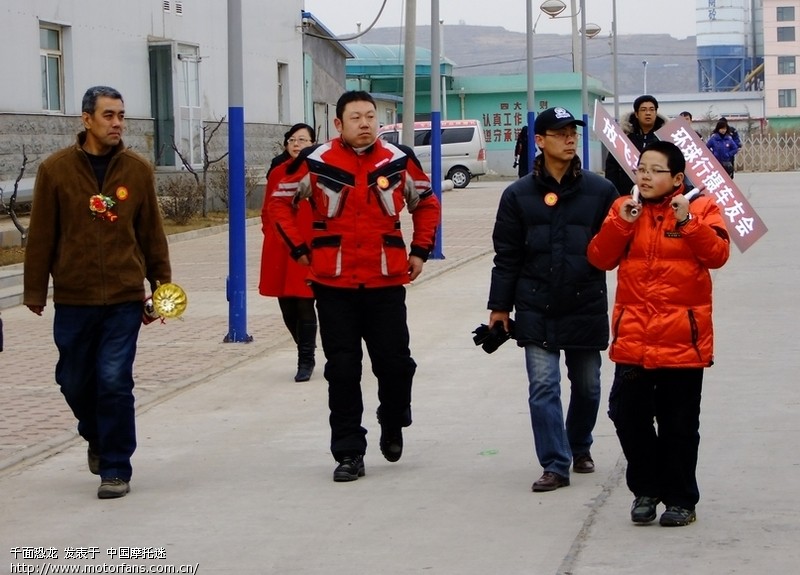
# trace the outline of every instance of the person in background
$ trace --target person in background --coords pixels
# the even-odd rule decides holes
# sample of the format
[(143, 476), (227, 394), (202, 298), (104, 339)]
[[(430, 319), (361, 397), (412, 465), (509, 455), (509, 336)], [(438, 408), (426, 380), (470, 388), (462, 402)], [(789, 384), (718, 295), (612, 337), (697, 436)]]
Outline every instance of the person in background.
[[(685, 119), (691, 126), (693, 121), (693, 117), (691, 113), (687, 111), (680, 112), (680, 116), (684, 119)], [(698, 137), (702, 140), (704, 139), (702, 135), (699, 131), (695, 130), (696, 133)]]
[[(280, 238), (268, 212), (268, 205), (271, 197), (278, 188), (280, 182), (286, 175), (287, 168), (303, 149), (316, 144), (315, 130), (307, 124), (299, 123), (292, 126), (284, 135), (284, 152), (274, 158), (267, 175), (267, 182), (261, 216), (263, 239), (260, 273), (259, 293), (264, 296), (277, 297), (283, 320), (297, 347), (297, 371), (294, 378), (296, 382), (310, 381), (315, 365), (315, 353), (317, 330), (317, 322), (314, 306), (313, 292), (307, 282), (308, 269), (295, 261), (291, 256), (285, 242)], [(311, 208), (308, 202), (300, 202), (295, 209), (296, 227), (302, 232), (306, 242), (311, 238)]]
[(731, 178), (734, 178), (734, 160), (739, 148), (732, 136), (728, 132), (728, 126), (727, 122), (719, 119), (714, 130), (709, 137), (706, 143), (708, 147), (714, 156), (721, 164)]
[(514, 155), (514, 167), (518, 167), (518, 176), (521, 178), (529, 173), (528, 132), (527, 126), (523, 126), (518, 135), (515, 146)]
[[(625, 119), (620, 120), (622, 129), (639, 152), (649, 143), (658, 139), (654, 133), (666, 123), (666, 119), (658, 114), (659, 103), (653, 95), (642, 95), (635, 99), (633, 105), (633, 112)], [(634, 183), (617, 161), (612, 154), (608, 154), (605, 165), (605, 177), (611, 181), (621, 195), (627, 195), (631, 193)]]
[(628, 196), (615, 201), (599, 232), (589, 243), (588, 258), (592, 265), (604, 270), (619, 269), (612, 318), (613, 334), (608, 356), (616, 364), (608, 411), (627, 461), (626, 482), (635, 497), (630, 514), (633, 523), (649, 523), (655, 520), (660, 501), (667, 507), (660, 519), (661, 526), (684, 526), (695, 521), (699, 492), (696, 475), (699, 440), (699, 414), (704, 369), (713, 365), (712, 284), (710, 270), (720, 268), (729, 259), (730, 239), (714, 195), (687, 199), (684, 183), (685, 159), (680, 149), (668, 140), (650, 143), (640, 156), (636, 177), (642, 203)]
[[(498, 208), (493, 234), (495, 254), (488, 305), (490, 328), (500, 321), (507, 333), (510, 329), (510, 313), (515, 312), (514, 338), (524, 350), (529, 387), (529, 406), (535, 449), (544, 474), (531, 485), (534, 492), (552, 491), (570, 484), (570, 465), (575, 473), (592, 473), (596, 468), (590, 452), (600, 400), (601, 351), (609, 345), (608, 302), (605, 272), (590, 265), (586, 257), (588, 242), (599, 229), (606, 214), (618, 195), (613, 185), (603, 177), (582, 169), (577, 150), (580, 136), (576, 127), (585, 125), (564, 108), (556, 107), (541, 111), (534, 124), (536, 146), (542, 151), (534, 161), (532, 176), (517, 180), (504, 191)], [(560, 357), (563, 349), (571, 391), (566, 423), (562, 411)]]
[[(727, 131), (738, 147), (738, 151), (742, 149), (742, 143), (737, 129), (731, 124), (727, 120), (724, 116), (719, 119), (725, 122), (727, 127)], [(735, 161), (736, 157), (735, 155), (731, 162), (731, 169), (734, 174), (735, 172)], [(731, 175), (732, 179), (733, 177), (732, 173)]]
[[(378, 383), (378, 419), (381, 429), (379, 447), (386, 461), (397, 462), (403, 454), (403, 428), (411, 425), (411, 390), (416, 364), (410, 354), (405, 285), (419, 276), (433, 248), (440, 215), (440, 206), (427, 177), (411, 148), (390, 144), (377, 138), (378, 119), (375, 101), (367, 91), (347, 91), (338, 99), (334, 124), (340, 136), (324, 144), (304, 151), (290, 168), (268, 204), (269, 215), (296, 261), (309, 267), (309, 275), (316, 302), (323, 350), (326, 356), (325, 377), (328, 382), (331, 435), (330, 450), (337, 464), (332, 477), (335, 482), (351, 482), (365, 475), (366, 429), (362, 426), (363, 404), (361, 381), (364, 342)], [(309, 243), (295, 222), (295, 204), (310, 200), (313, 220), (312, 238)], [(402, 234), (400, 215), (404, 206), (410, 212), (413, 230), (409, 248)]]
[(97, 494), (100, 499), (124, 497), (130, 490), (131, 458), (136, 447), (133, 368), (139, 331), (142, 324), (146, 279), (154, 292), (158, 284), (172, 281), (168, 247), (156, 195), (153, 165), (127, 148), (121, 139), (125, 124), (125, 109), (122, 95), (112, 87), (98, 86), (87, 89), (82, 101), (83, 131), (77, 135), (77, 143), (44, 159), (37, 172), (24, 265), (24, 305), (41, 317), (47, 303), (49, 276), (53, 281), (54, 322), (52, 331), (59, 354), (54, 377), (78, 422), (78, 432), (88, 442), (88, 469), (102, 479)]

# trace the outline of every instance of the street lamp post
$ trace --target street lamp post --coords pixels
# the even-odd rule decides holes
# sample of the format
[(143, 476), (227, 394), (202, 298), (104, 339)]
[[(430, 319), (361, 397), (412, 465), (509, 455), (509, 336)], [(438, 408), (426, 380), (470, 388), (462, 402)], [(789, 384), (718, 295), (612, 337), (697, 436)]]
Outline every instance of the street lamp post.
[[(580, 62), (581, 86), (581, 110), (582, 120), (586, 124), (583, 128), (582, 162), (584, 169), (589, 169), (589, 154), (588, 95), (586, 64), (586, 38), (593, 38), (601, 31), (600, 27), (595, 24), (587, 24), (585, 13), (585, 0), (581, 0), (579, 8), (575, 12), (575, 4), (572, 0), (573, 13), (568, 16), (573, 20), (573, 72), (577, 71), (576, 67), (575, 52), (576, 31), (574, 25), (577, 13), (581, 15), (580, 39), (581, 43), (581, 58)], [(547, 0), (540, 5), (540, 10), (552, 18), (557, 18), (566, 8), (566, 4), (561, 0)]]
[(612, 5), (612, 49), (613, 53), (612, 57), (613, 75), (614, 110), (614, 117), (617, 122), (620, 122), (619, 109), (618, 71), (618, 59), (617, 36), (617, 13), (616, 0), (613, 0)]
[(581, 0), (580, 4), (581, 22), (581, 92), (582, 118), (584, 123), (583, 132), (583, 158), (582, 167), (587, 170), (590, 170), (589, 153), (589, 109), (588, 90), (587, 67), (587, 50), (586, 39), (595, 37), (600, 31), (600, 27), (595, 24), (587, 24), (586, 19), (585, 0)]
[(644, 70), (643, 77), (643, 94), (647, 94), (647, 68), (648, 62), (647, 60), (643, 60), (642, 62)]
[(526, 0), (526, 51), (527, 73), (527, 118), (528, 164), (529, 170), (533, 168), (533, 160), (535, 156), (535, 137), (534, 132), (535, 110), (534, 64), (533, 53), (533, 38), (534, 34), (533, 23), (533, 11), (532, 4), (533, 0)]
[(586, 50), (586, 39), (587, 35), (585, 5), (585, 0), (581, 0), (580, 4), (581, 20), (581, 95), (582, 117), (584, 123), (583, 132), (583, 157), (582, 168), (588, 170), (589, 168), (589, 153), (588, 110), (588, 96), (586, 67), (587, 63)]

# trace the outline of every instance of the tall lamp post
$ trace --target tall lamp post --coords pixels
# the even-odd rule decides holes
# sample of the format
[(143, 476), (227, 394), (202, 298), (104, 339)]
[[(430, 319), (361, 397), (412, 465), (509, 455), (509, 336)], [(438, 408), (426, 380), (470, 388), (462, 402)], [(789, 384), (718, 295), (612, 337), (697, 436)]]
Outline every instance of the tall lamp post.
[(647, 68), (648, 62), (647, 60), (643, 60), (642, 62), (644, 70), (643, 75), (643, 94), (647, 94)]
[(532, 4), (533, 0), (526, 0), (526, 51), (527, 73), (527, 137), (528, 163), (529, 171), (533, 166), (533, 160), (535, 156), (535, 139), (534, 132), (535, 110), (534, 66), (533, 53), (533, 37), (534, 33), (533, 24), (533, 9)]
[[(582, 153), (583, 151), (582, 164), (584, 169), (589, 169), (589, 149), (588, 94), (586, 64), (586, 38), (593, 38), (602, 30), (599, 26), (591, 23), (587, 24), (585, 14), (585, 0), (581, 0), (578, 10), (581, 16), (580, 38), (581, 42), (581, 97), (582, 119), (585, 125), (582, 130), (583, 144)], [(541, 4), (540, 10), (552, 18), (557, 18), (566, 8), (566, 4), (560, 0), (547, 0)], [(574, 52), (575, 40), (573, 28), (573, 72), (575, 72), (575, 57)], [(573, 13), (568, 16), (574, 19), (577, 14)]]
[(613, 82), (614, 104), (614, 117), (617, 122), (620, 122), (619, 109), (618, 71), (618, 58), (617, 35), (617, 11), (616, 0), (613, 0), (612, 5), (612, 50)]
[(586, 24), (585, 0), (581, 0), (580, 4), (581, 22), (581, 84), (582, 118), (584, 123), (583, 132), (583, 158), (582, 165), (583, 169), (589, 170), (589, 108), (588, 93), (587, 70), (587, 52), (586, 39), (595, 37), (600, 31), (600, 27), (595, 24)]

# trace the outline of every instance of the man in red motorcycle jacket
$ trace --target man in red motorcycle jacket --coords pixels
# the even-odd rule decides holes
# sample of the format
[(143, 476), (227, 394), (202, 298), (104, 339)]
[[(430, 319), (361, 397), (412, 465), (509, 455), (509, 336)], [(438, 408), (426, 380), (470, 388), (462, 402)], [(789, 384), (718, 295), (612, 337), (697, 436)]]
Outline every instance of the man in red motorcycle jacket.
[[(416, 365), (410, 354), (404, 285), (418, 277), (433, 247), (441, 209), (430, 187), (430, 181), (410, 149), (377, 140), (377, 114), (374, 99), (365, 91), (349, 91), (337, 101), (335, 125), (341, 136), (324, 144), (304, 150), (268, 203), (269, 214), (297, 262), (309, 266), (309, 279), (316, 301), (322, 346), (327, 360), (324, 373), (329, 385), (331, 451), (338, 464), (333, 475), (334, 481), (354, 481), (365, 474), (366, 430), (361, 424), (363, 409), (361, 388), (363, 338), (378, 382), (378, 420), (381, 427), (380, 450), (390, 463), (400, 459), (403, 448), (402, 428), (411, 425), (411, 387)], [(311, 246), (306, 244), (291, 215), (300, 201), (311, 201), (313, 217)], [(411, 246), (407, 249), (401, 230), (400, 213), (405, 206), (412, 215), (413, 230)]]

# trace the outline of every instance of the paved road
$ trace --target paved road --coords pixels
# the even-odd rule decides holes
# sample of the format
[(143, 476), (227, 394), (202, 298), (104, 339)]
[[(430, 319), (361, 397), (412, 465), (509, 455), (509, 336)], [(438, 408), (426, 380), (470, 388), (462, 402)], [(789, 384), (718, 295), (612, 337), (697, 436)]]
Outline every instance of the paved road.
[[(127, 562), (151, 565), (199, 563), (199, 573), (322, 573), (561, 574), (790, 573), (800, 561), (800, 497), (800, 458), (795, 447), (800, 363), (796, 331), (800, 274), (795, 254), (800, 238), (796, 217), (800, 204), (793, 174), (737, 175), (737, 180), (771, 231), (745, 254), (734, 253), (729, 263), (715, 274), (717, 365), (706, 373), (699, 472), (702, 496), (696, 525), (680, 529), (634, 526), (627, 518), (631, 497), (624, 483), (624, 460), (609, 420), (601, 414), (595, 436), (596, 474), (573, 477), (572, 486), (552, 493), (531, 494), (530, 484), (541, 472), (532, 451), (522, 351), (508, 344), (489, 357), (472, 344), (470, 331), (487, 317), (485, 306), (491, 261), (489, 236), (501, 184), (477, 182), (466, 190), (444, 194), (445, 261), (432, 261), (408, 294), (413, 354), (419, 365), (414, 394), (415, 424), (406, 432), (407, 449), (401, 462), (388, 464), (377, 449), (375, 382), (367, 366), (364, 384), (369, 446), (366, 477), (351, 484), (333, 484), (328, 442), (326, 392), (320, 369), (307, 384), (294, 384), (294, 350), (281, 325), (275, 301), (248, 294), (248, 328), (253, 344), (224, 344), (228, 318), (223, 285), (228, 270), (225, 233), (172, 244), (175, 278), (189, 292), (190, 306), (184, 321), (143, 327), (137, 364), (139, 446), (131, 495), (116, 501), (96, 500), (97, 479), (85, 469), (85, 448), (51, 378), (55, 357), (50, 335), (52, 315), (40, 319), (21, 307), (4, 311), (8, 349), (0, 355), (0, 488), (3, 518), (0, 536), (11, 564), (13, 547), (78, 547), (98, 547), (103, 551), (96, 561), (58, 560), (58, 564), (120, 564), (104, 553), (123, 547), (164, 547), (167, 559)], [(260, 231), (248, 227), (248, 283), (255, 284)], [(606, 395), (613, 366), (605, 361), (603, 377)]]

